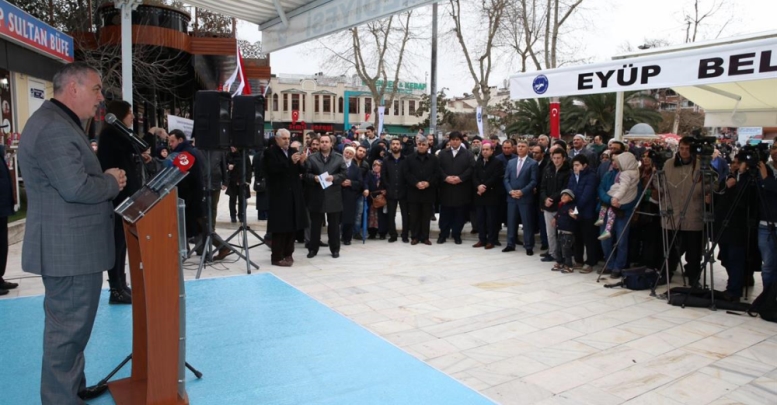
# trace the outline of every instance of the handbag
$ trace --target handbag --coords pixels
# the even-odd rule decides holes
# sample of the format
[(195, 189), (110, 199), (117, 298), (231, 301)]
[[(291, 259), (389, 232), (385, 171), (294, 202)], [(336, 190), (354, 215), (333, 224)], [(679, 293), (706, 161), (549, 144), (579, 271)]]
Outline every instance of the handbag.
[(387, 203), (387, 201), (384, 195), (382, 194), (378, 194), (372, 197), (373, 202), (372, 205), (375, 208), (380, 208), (384, 207)]

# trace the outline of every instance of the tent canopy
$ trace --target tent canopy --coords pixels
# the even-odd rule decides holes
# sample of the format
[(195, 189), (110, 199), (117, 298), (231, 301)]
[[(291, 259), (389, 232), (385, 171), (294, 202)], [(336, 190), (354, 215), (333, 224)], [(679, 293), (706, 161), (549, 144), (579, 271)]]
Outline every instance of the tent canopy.
[(347, 0), (191, 0), (187, 3), (232, 17), (258, 24), (263, 36), (263, 51), (268, 53), (318, 38), (332, 33), (417, 7), (433, 3), (438, 0), (363, 0), (359, 1)]
[(615, 56), (611, 62), (569, 67), (539, 72), (517, 74), (510, 78), (511, 99), (564, 96), (670, 88), (706, 110), (705, 126), (777, 126), (777, 30), (725, 39), (687, 44)]

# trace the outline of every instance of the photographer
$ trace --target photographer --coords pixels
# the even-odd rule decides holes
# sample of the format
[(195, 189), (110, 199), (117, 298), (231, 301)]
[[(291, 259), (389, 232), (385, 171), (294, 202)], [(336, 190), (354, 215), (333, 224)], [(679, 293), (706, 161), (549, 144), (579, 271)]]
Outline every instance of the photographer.
[(673, 222), (668, 218), (662, 218), (662, 226), (668, 233), (671, 241), (676, 231), (676, 238), (672, 247), (670, 247), (669, 264), (670, 277), (680, 262), (680, 258), (684, 255), (686, 260), (685, 273), (691, 286), (698, 286), (701, 273), (701, 268), (704, 221), (703, 223), (704, 198), (702, 190), (699, 162), (696, 156), (692, 155), (691, 150), (696, 141), (694, 137), (686, 136), (680, 140), (678, 150), (673, 159), (665, 165), (666, 190), (663, 190), (668, 197), (666, 206), (671, 209)]
[[(773, 206), (768, 204), (777, 200), (777, 172), (771, 165), (766, 165), (762, 160), (758, 165), (758, 172), (760, 176), (759, 185), (761, 193), (760, 199), (761, 205), (760, 218), (758, 230), (758, 241), (763, 263), (762, 268), (762, 278), (764, 291), (771, 284), (777, 280), (777, 258), (775, 254), (777, 239), (775, 232), (775, 222), (777, 222), (777, 210)], [(772, 165), (777, 162), (777, 147), (773, 144), (770, 149), (770, 153), (772, 160)]]
[(756, 164), (749, 160), (746, 152), (740, 152), (735, 158), (731, 168), (735, 170), (725, 179), (723, 192), (716, 202), (714, 232), (719, 245), (719, 257), (728, 274), (728, 282), (725, 293), (727, 301), (737, 301), (741, 298), (747, 265), (747, 254), (753, 244), (757, 241), (755, 224), (759, 217), (756, 190), (749, 181), (752, 174), (748, 169), (748, 164)]

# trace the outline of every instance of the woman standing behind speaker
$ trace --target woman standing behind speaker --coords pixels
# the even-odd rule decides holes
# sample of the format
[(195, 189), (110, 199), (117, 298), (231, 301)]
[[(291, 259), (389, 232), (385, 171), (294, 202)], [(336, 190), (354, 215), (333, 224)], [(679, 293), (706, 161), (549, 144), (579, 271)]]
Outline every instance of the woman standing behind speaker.
[[(99, 135), (97, 155), (103, 170), (114, 167), (125, 170), (127, 178), (127, 185), (117, 196), (113, 201), (114, 208), (141, 188), (146, 180), (145, 164), (152, 160), (149, 151), (139, 151), (126, 136), (113, 126), (105, 123)], [(113, 268), (108, 270), (110, 293), (109, 304), (131, 304), (131, 291), (127, 285), (125, 265), (127, 249), (122, 220), (119, 215), (114, 214), (114, 233), (116, 258)], [(128, 128), (133, 128), (134, 115), (130, 104), (125, 101), (115, 100), (107, 103), (106, 114), (112, 113)]]

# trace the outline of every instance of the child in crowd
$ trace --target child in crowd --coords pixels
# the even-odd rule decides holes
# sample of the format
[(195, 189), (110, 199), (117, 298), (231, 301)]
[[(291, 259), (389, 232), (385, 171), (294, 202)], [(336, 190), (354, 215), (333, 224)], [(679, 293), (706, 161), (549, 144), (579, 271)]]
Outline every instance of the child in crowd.
[[(612, 162), (613, 167), (620, 170), (615, 178), (615, 181), (607, 193), (612, 198), (612, 202), (616, 202), (622, 205), (628, 204), (637, 198), (638, 189), (637, 184), (640, 178), (637, 161), (633, 154), (629, 153), (623, 153), (615, 157)], [(602, 203), (598, 219), (595, 223), (596, 227), (605, 224), (605, 228), (598, 238), (600, 240), (604, 240), (611, 237), (611, 232), (616, 213), (611, 206)]]
[(566, 189), (561, 192), (560, 202), (557, 211), (554, 217), (552, 225), (557, 228), (558, 233), (557, 246), (554, 256), (557, 263), (552, 269), (554, 271), (560, 271), (565, 274), (573, 273), (573, 267), (574, 247), (575, 241), (573, 232), (575, 227), (575, 221), (577, 218), (577, 208), (574, 200), (575, 196), (573, 190)]

